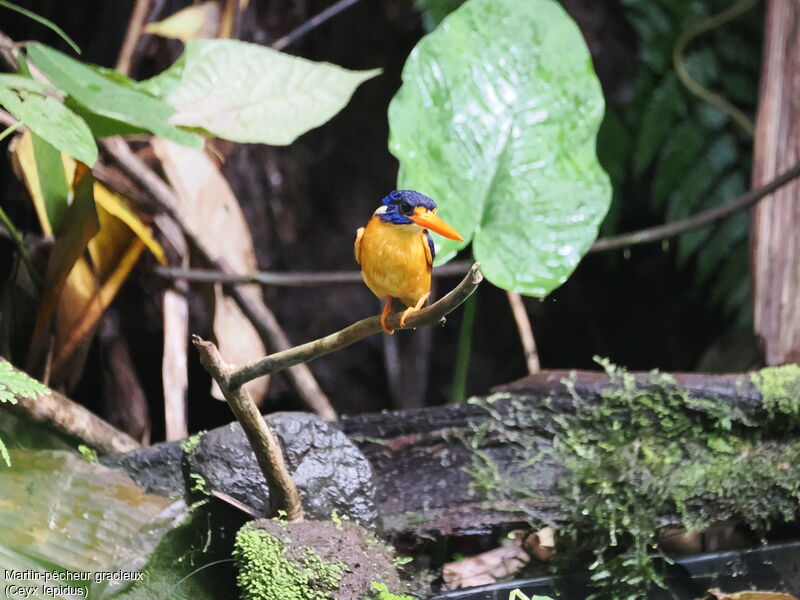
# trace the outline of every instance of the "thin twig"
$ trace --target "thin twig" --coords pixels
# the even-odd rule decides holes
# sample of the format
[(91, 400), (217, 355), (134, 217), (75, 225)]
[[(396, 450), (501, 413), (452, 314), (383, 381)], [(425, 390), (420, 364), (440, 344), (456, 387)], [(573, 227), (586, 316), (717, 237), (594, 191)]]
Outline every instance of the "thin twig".
[(732, 117), (744, 130), (752, 136), (754, 132), (754, 125), (752, 119), (725, 98), (705, 87), (692, 77), (686, 66), (684, 54), (687, 46), (695, 38), (704, 32), (718, 27), (743, 14), (754, 6), (759, 0), (742, 0), (719, 13), (692, 24), (683, 31), (676, 41), (673, 50), (673, 64), (676, 74), (683, 85), (693, 94), (716, 108)]
[(200, 355), (201, 362), (219, 386), (248, 439), (267, 483), (272, 512), (285, 511), (287, 519), (291, 522), (303, 521), (303, 510), (295, 483), (286, 467), (280, 443), (272, 429), (265, 421), (245, 387), (241, 386), (231, 386), (231, 369), (224, 361), (215, 345), (194, 335), (192, 340)]
[(729, 216), (739, 211), (750, 207), (788, 182), (800, 175), (800, 162), (796, 164), (763, 186), (745, 193), (727, 203), (686, 218), (662, 225), (630, 233), (598, 239), (590, 248), (590, 253), (607, 251), (634, 245), (656, 242), (705, 226), (715, 221)]
[(530, 320), (520, 293), (508, 291), (506, 293), (516, 323), (524, 353), (527, 369), (529, 374), (539, 373), (540, 369), (540, 364), (534, 335)]
[[(359, 283), (363, 281), (360, 272), (355, 270), (322, 272), (265, 272), (261, 271), (242, 275), (225, 273), (217, 270), (201, 269), (188, 269), (172, 267), (154, 266), (153, 273), (168, 279), (183, 279), (194, 282), (236, 284), (257, 284), (288, 287), (304, 287), (331, 284)], [(433, 277), (459, 276), (467, 272), (471, 264), (469, 261), (455, 261), (443, 266), (435, 268), (432, 273)]]
[(274, 42), (271, 47), (276, 50), (282, 50), (310, 31), (314, 29), (342, 11), (358, 2), (360, 0), (340, 0), (326, 9), (315, 15), (287, 34)]
[[(232, 370), (229, 380), (231, 387), (235, 389), (255, 378), (283, 370), (320, 357), (350, 345), (370, 335), (381, 332), (380, 316), (374, 316), (362, 320), (332, 334), (243, 365)], [(410, 314), (404, 327), (400, 327), (401, 313), (391, 313), (387, 319), (387, 324), (390, 329), (407, 329), (440, 323), (444, 317), (465, 301), (475, 290), (483, 278), (479, 268), (479, 263), (475, 263), (461, 282), (450, 292), (438, 301), (426, 308)]]
[[(133, 152), (122, 138), (115, 137), (102, 140), (101, 145), (116, 162), (124, 172), (151, 194), (153, 199), (160, 208), (177, 221), (202, 260), (221, 272), (232, 273), (229, 269), (213, 256), (203, 239), (186, 225), (188, 221), (182, 217), (178, 202), (171, 188)], [(265, 304), (243, 293), (234, 286), (227, 286), (226, 291), (235, 301), (242, 311), (251, 321), (266, 345), (280, 351), (289, 349), (292, 345), (274, 315)], [(329, 400), (319, 386), (309, 368), (303, 364), (298, 364), (288, 373), (300, 396), (310, 408), (325, 420), (336, 420), (336, 414)]]
[[(591, 247), (589, 253), (609, 251), (629, 246), (656, 242), (688, 232), (729, 216), (750, 207), (774, 191), (800, 175), (800, 163), (799, 162), (763, 186), (747, 192), (724, 204), (689, 217), (666, 224), (632, 232), (597, 239)], [(249, 284), (256, 283), (279, 286), (308, 286), (338, 283), (354, 283), (363, 281), (358, 271), (312, 272), (292, 272), (288, 273), (260, 272), (242, 275), (235, 275), (217, 270), (189, 269), (181, 269), (168, 267), (155, 267), (154, 272), (162, 277), (174, 279), (183, 278), (190, 281), (207, 282), (220, 282), (228, 284)], [(463, 273), (469, 263), (465, 261), (455, 261), (433, 270), (433, 276), (451, 276)]]
[(125, 36), (118, 58), (115, 68), (117, 71), (125, 75), (129, 74), (133, 57), (135, 50), (143, 31), (149, 13), (151, 0), (136, 0), (127, 28)]

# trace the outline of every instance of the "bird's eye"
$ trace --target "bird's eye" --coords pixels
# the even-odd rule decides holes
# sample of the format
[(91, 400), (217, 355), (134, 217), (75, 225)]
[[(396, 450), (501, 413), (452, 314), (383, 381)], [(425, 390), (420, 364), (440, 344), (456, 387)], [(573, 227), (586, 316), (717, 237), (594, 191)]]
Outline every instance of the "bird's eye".
[(411, 204), (405, 201), (403, 202), (402, 202), (400, 206), (401, 212), (405, 215), (409, 215), (413, 212), (413, 208)]

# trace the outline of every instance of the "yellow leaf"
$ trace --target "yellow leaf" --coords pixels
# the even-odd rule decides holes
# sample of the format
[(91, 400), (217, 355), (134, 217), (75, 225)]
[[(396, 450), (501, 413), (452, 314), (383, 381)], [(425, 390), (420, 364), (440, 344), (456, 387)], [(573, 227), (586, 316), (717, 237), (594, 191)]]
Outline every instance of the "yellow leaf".
[(95, 183), (94, 195), (97, 205), (121, 221), (144, 243), (156, 259), (163, 265), (167, 264), (163, 248), (153, 237), (150, 228), (143, 223), (136, 214), (131, 211), (123, 199), (100, 183)]
[[(67, 173), (60, 169), (50, 169), (39, 173), (40, 166), (37, 162), (37, 156), (32, 133), (28, 130), (16, 138), (13, 147), (14, 166), (18, 176), (24, 183), (32, 200), (43, 233), (47, 236), (52, 236), (54, 227), (48, 214), (48, 202), (51, 203), (51, 212), (54, 208), (52, 204), (59, 204), (59, 213), (63, 215), (67, 209), (67, 197), (74, 170), (74, 160), (71, 172)], [(54, 155), (56, 162), (58, 154)], [(50, 149), (55, 153), (56, 149)]]
[(99, 231), (99, 222), (95, 208), (92, 187), (93, 180), (90, 169), (79, 162), (79, 167), (75, 171), (73, 187), (74, 199), (65, 217), (47, 263), (42, 296), (33, 333), (28, 351), (27, 368), (28, 372), (38, 372), (44, 358), (48, 343), (48, 335), (50, 322), (58, 306), (59, 299), (70, 272), (81, 257), (90, 241)]
[(215, 38), (220, 26), (221, 10), (218, 2), (210, 1), (190, 6), (179, 11), (162, 21), (148, 24), (145, 28), (145, 32), (168, 38), (174, 38), (185, 42), (191, 39), (208, 38)]
[[(246, 219), (230, 186), (217, 165), (206, 152), (182, 146), (157, 138), (152, 141), (155, 154), (161, 160), (164, 171), (177, 193), (178, 204), (185, 215), (187, 228), (204, 239), (212, 255), (223, 261), (235, 272), (247, 273), (256, 270), (257, 266), (252, 236)], [(222, 294), (220, 285), (209, 286), (207, 298), (214, 314), (213, 328), (220, 352), (232, 363), (243, 363), (264, 355), (266, 350), (257, 331), (232, 300)], [(247, 388), (258, 404), (267, 394), (267, 381), (263, 378), (248, 382)], [(250, 287), (242, 292), (262, 301), (264, 296), (258, 287)], [(215, 397), (221, 399), (221, 394), (214, 390)]]
[(65, 363), (81, 342), (94, 328), (102, 314), (109, 305), (135, 265), (145, 247), (141, 239), (131, 236), (130, 242), (113, 270), (85, 305), (77, 322), (66, 329), (63, 333), (63, 337), (56, 352), (53, 364), (53, 370), (57, 375)]

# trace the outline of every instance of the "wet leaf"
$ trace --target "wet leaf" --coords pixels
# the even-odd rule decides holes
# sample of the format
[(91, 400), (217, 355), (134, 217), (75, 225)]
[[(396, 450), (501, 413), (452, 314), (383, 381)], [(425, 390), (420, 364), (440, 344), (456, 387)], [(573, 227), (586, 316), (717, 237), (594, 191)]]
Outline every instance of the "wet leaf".
[(98, 73), (92, 68), (56, 50), (41, 44), (28, 45), (28, 57), (61, 90), (67, 94), (68, 98), (104, 119), (106, 126), (115, 121), (126, 124), (127, 129), (117, 132), (110, 128), (104, 129), (101, 135), (111, 135), (115, 133), (129, 133), (131, 127), (144, 129), (159, 137), (194, 147), (201, 147), (203, 142), (202, 138), (174, 127), (168, 121), (174, 112), (172, 108), (160, 100), (139, 91), (118, 83)]
[(148, 24), (145, 28), (145, 32), (157, 35), (162, 37), (179, 39), (185, 43), (190, 39), (209, 38), (215, 38), (220, 25), (221, 11), (220, 4), (214, 0), (189, 6), (158, 22)]
[[(81, 597), (77, 594), (48, 594), (32, 577), (49, 571), (138, 571), (145, 563), (150, 553), (183, 510), (182, 502), (173, 506), (169, 499), (145, 493), (123, 472), (85, 461), (76, 454), (60, 451), (39, 451), (11, 450), (11, 468), (0, 466), (0, 485), (4, 492), (0, 505), (0, 562), (4, 568), (0, 573), (0, 582), (21, 585), (37, 585), (37, 598), (62, 598)], [(121, 586), (85, 582), (92, 598), (98, 598)], [(23, 581), (7, 581), (8, 573), (28, 571)]]
[(36, 134), (56, 148), (91, 166), (96, 162), (98, 153), (94, 138), (86, 122), (77, 115), (56, 98), (44, 94), (48, 86), (43, 88), (34, 80), (20, 76), (6, 75), (0, 79), (0, 104), (10, 113)]
[(328, 121), (345, 106), (357, 87), (363, 82), (377, 75), (381, 70), (352, 71), (327, 63), (309, 61), (254, 44), (233, 40), (190, 40), (181, 58), (166, 71), (143, 84), (143, 88), (163, 98), (178, 111), (169, 120), (174, 124), (204, 129), (215, 136), (239, 142), (256, 142), (275, 145), (288, 145), (303, 133)]
[(466, 243), (436, 240), (440, 250), (437, 263), (441, 265), (472, 240), (473, 252), (488, 280), (500, 287), (525, 294), (543, 296), (565, 281), (597, 235), (597, 228), (608, 207), (611, 194), (609, 182), (595, 155), (595, 139), (603, 112), (603, 96), (581, 33), (560, 6), (551, 0), (470, 0), (418, 43), (404, 66), (403, 85), (389, 107), (390, 150), (401, 162), (398, 187), (416, 189), (439, 201), (440, 214), (464, 236)]

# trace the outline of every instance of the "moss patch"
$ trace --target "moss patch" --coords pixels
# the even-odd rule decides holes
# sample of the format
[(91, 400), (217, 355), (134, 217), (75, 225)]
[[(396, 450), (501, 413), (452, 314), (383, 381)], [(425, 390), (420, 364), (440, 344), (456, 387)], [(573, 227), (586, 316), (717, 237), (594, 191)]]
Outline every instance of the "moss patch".
[(777, 416), (789, 417), (791, 426), (800, 423), (800, 366), (793, 364), (765, 368), (751, 375), (751, 382), (762, 395), (762, 404), (772, 418)]
[(386, 583), (392, 590), (400, 585), (388, 550), (363, 528), (349, 521), (288, 523), (274, 520), (261, 520), (243, 526), (237, 534), (234, 555), (239, 571), (238, 580), (242, 600), (359, 600), (375, 594), (374, 582)]
[(192, 454), (199, 444), (204, 431), (198, 432), (184, 439), (179, 441), (179, 446), (184, 453), (187, 456)]
[[(599, 398), (582, 398), (570, 379), (563, 382), (572, 396), (572, 411), (554, 410), (548, 418), (554, 422), (555, 435), (544, 459), (539, 453), (523, 455), (531, 445), (518, 437), (528, 428), (515, 428), (514, 423), (542, 421), (543, 409), (529, 406), (501, 413), (488, 403), (487, 410), (504, 418), (493, 425), (520, 450), (520, 460), (554, 460), (568, 470), (561, 486), (563, 520), (559, 524), (559, 571), (589, 568), (598, 595), (623, 600), (643, 597), (649, 585), (662, 583), (658, 565), (658, 528), (671, 525), (701, 530), (720, 518), (741, 520), (757, 531), (765, 531), (771, 522), (796, 518), (800, 491), (800, 442), (783, 423), (800, 414), (796, 370), (762, 371), (754, 383), (763, 393), (765, 410), (747, 418), (740, 410), (725, 403), (693, 398), (678, 386), (671, 376), (654, 371), (644, 386), (624, 370), (598, 358), (611, 380)], [(518, 481), (510, 487), (482, 450), (487, 433), (479, 430), (473, 443), (476, 459), (471, 474), (490, 499), (524, 503), (527, 483)]]

